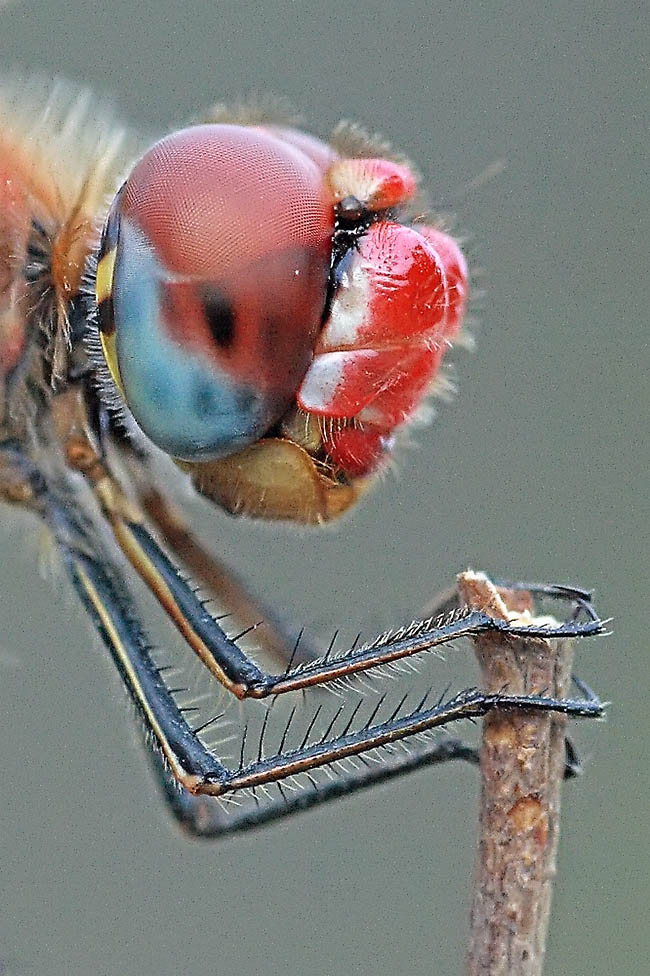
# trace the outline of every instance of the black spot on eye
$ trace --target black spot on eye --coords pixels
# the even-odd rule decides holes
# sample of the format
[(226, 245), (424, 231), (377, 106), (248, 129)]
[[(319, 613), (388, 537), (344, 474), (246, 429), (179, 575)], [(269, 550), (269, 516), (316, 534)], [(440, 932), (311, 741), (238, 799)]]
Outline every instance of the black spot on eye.
[(233, 343), (235, 336), (235, 318), (232, 306), (225, 296), (215, 289), (204, 289), (201, 295), (206, 321), (216, 345), (221, 349), (228, 349)]

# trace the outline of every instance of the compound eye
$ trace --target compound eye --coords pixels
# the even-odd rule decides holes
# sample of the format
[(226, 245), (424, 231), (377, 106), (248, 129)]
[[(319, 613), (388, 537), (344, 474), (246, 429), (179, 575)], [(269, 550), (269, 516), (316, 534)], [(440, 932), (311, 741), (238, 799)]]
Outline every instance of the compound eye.
[(136, 421), (153, 442), (175, 458), (198, 460), (229, 455), (263, 436), (285, 413), (308, 368), (325, 306), (334, 216), (321, 167), (297, 145), (268, 130), (231, 125), (204, 125), (182, 130), (156, 143), (137, 164), (112, 204), (102, 239), (96, 281), (100, 334), (107, 362)]

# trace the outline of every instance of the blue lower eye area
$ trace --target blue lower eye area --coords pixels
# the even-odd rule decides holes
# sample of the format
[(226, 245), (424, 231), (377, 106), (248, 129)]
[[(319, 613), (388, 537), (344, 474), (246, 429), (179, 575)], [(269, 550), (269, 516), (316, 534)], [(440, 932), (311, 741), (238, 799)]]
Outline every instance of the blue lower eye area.
[(160, 284), (165, 274), (144, 234), (127, 219), (122, 219), (120, 229), (120, 236), (113, 283), (113, 299), (118, 365), (127, 404), (139, 426), (157, 446), (174, 457), (185, 460), (200, 460), (226, 456), (259, 439), (277, 418), (274, 414), (277, 408), (251, 387), (237, 382), (210, 362), (205, 362), (197, 352), (182, 345), (169, 335), (162, 317)]

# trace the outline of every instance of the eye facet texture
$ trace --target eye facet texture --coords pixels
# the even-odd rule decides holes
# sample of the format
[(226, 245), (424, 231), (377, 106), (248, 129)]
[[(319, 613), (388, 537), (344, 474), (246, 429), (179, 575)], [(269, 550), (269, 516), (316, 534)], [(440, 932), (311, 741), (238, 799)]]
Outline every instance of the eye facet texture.
[(185, 129), (161, 140), (139, 160), (114, 204), (108, 221), (118, 222), (115, 264), (112, 283), (112, 325), (115, 331), (115, 366), (129, 407), (141, 428), (160, 448), (180, 459), (195, 460), (229, 455), (260, 438), (285, 412), (309, 366), (325, 303), (334, 215), (323, 180), (323, 167), (330, 157), (304, 153), (298, 140), (290, 141), (279, 131), (227, 125), (206, 125)]

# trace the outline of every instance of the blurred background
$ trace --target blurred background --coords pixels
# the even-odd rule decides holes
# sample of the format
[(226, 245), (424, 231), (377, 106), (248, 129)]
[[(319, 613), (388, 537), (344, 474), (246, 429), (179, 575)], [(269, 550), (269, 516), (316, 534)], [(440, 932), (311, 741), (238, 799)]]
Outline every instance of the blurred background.
[[(456, 353), (460, 394), (402, 457), (398, 470), (343, 525), (318, 533), (237, 523), (197, 502), (187, 506), (201, 533), (266, 595), (327, 638), (338, 623), (347, 638), (410, 619), (467, 564), (506, 576), (592, 585), (601, 614), (614, 617), (614, 636), (580, 645), (577, 670), (611, 705), (606, 723), (573, 729), (587, 773), (565, 789), (559, 866), (548, 951), (547, 973), (640, 976), (648, 971), (647, 581), (648, 577), (648, 373), (647, 72), (642, 62), (643, 4), (587, 2), (349, 2), (116, 0), (102, 4), (23, 0), (0, 9), (0, 71), (63, 76), (113, 98), (122, 116), (147, 137), (164, 133), (215, 100), (232, 100), (253, 90), (287, 96), (320, 135), (345, 116), (386, 134), (422, 168), (433, 201), (452, 202), (482, 297), (477, 353)], [(39, 533), (29, 520), (3, 510), (0, 565), (0, 736), (3, 741), (0, 852), (0, 972), (54, 976), (166, 976), (173, 973), (314, 974), (461, 973), (475, 840), (478, 777), (474, 768), (429, 770), (246, 836), (212, 844), (190, 842), (171, 827), (152, 784), (123, 694), (62, 573), (38, 575)], [(469, 651), (460, 649), (447, 662), (425, 661), (423, 680), (458, 690), (476, 679)], [(472, 191), (476, 177), (502, 159), (503, 174)], [(173, 633), (159, 627), (155, 638), (181, 655)]]

